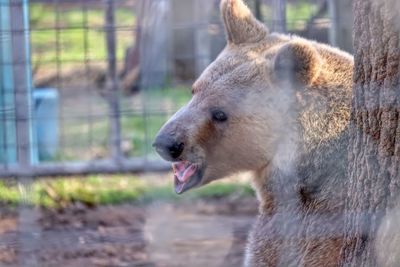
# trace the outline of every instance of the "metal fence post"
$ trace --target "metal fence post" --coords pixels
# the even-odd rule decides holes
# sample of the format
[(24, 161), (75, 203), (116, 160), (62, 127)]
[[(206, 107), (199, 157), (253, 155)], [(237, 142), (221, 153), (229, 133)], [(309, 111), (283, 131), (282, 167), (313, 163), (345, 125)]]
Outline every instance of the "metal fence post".
[[(17, 162), (19, 169), (28, 170), (36, 161), (36, 155), (34, 155), (33, 142), (32, 111), (31, 77), (30, 64), (29, 33), (29, 25), (28, 0), (21, 0), (19, 1), (9, 0), (10, 24), (10, 33), (12, 48), (13, 87), (15, 95), (15, 110), (16, 118)], [(19, 257), (19, 264), (22, 266), (38, 266), (38, 260), (34, 252), (37, 247), (37, 242), (40, 237), (37, 225), (37, 215), (29, 204), (32, 198), (32, 181), (34, 177), (32, 173), (25, 172), (20, 176), (18, 176), (18, 184), (23, 201), (20, 206), (19, 213), (18, 227), (20, 228), (19, 240), (21, 253)]]
[(7, 168), (8, 164), (15, 164), (17, 161), (16, 141), (15, 108), (15, 101), (13, 83), (13, 71), (12, 64), (7, 64), (12, 61), (12, 56), (10, 52), (12, 46), (10, 38), (10, 10), (8, 5), (0, 5), (0, 107), (0, 113), (1, 117), (0, 128), (0, 135), (1, 139), (0, 142), (0, 164)]
[(353, 0), (328, 0), (328, 9), (329, 15), (331, 19), (331, 26), (329, 30), (329, 40), (331, 44), (351, 53), (353, 53), (353, 42), (352, 29), (354, 16), (352, 10)]
[(286, 0), (274, 0), (272, 1), (273, 13), (273, 30), (277, 32), (285, 33), (286, 31)]
[(336, 46), (337, 46), (337, 29), (338, 25), (337, 16), (337, 0), (328, 0), (328, 9), (329, 15), (331, 19), (331, 26), (329, 32), (329, 41), (331, 45)]
[(25, 13), (23, 1), (10, 1), (10, 20), (11, 31), (12, 53), (15, 101), (17, 140), (17, 150), (18, 164), (23, 168), (28, 168), (32, 163), (32, 142), (31, 97), (31, 84), (29, 64), (29, 33), (24, 22), (26, 14)]
[(263, 21), (261, 9), (261, 6), (262, 0), (255, 0), (254, 7), (255, 11), (255, 15), (258, 20)]
[(212, 1), (194, 0), (193, 7), (193, 13), (195, 17), (195, 23), (200, 26), (195, 30), (194, 37), (194, 43), (195, 49), (194, 54), (196, 58), (195, 63), (196, 77), (200, 76), (204, 69), (209, 65), (211, 61), (210, 48), (210, 38), (208, 26), (208, 16), (212, 7)]
[(113, 0), (106, 0), (105, 20), (106, 24), (105, 26), (106, 36), (107, 53), (108, 71), (107, 97), (109, 105), (110, 132), (109, 143), (110, 143), (112, 159), (116, 162), (120, 162), (122, 157), (121, 140), (120, 106), (119, 101), (119, 88), (117, 75), (116, 56), (116, 47), (115, 24), (115, 4)]

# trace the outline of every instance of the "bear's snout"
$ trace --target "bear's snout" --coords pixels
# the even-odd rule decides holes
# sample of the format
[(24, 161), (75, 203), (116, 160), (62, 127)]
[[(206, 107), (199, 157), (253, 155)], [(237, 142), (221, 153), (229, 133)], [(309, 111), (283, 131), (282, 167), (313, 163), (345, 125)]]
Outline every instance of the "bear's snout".
[(180, 157), (184, 149), (184, 143), (180, 142), (176, 140), (172, 136), (165, 134), (159, 134), (156, 138), (154, 144), (153, 142), (153, 146), (159, 155), (166, 160), (171, 161), (175, 160)]

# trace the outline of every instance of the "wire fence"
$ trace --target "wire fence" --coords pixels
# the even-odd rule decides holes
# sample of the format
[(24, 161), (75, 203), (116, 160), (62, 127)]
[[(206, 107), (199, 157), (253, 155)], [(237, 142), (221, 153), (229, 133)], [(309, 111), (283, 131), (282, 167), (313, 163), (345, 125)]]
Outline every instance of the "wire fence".
[[(190, 98), (190, 84), (217, 55), (225, 45), (223, 30), (218, 11), (219, 1), (215, 0), (42, 0), (1, 0), (0, 8), (0, 177), (29, 177), (153, 171), (165, 171), (170, 165), (162, 161), (152, 152), (151, 143), (159, 127)], [(335, 5), (329, 0), (252, 0), (247, 2), (258, 18), (275, 31), (290, 32), (328, 43), (336, 39), (332, 16)]]

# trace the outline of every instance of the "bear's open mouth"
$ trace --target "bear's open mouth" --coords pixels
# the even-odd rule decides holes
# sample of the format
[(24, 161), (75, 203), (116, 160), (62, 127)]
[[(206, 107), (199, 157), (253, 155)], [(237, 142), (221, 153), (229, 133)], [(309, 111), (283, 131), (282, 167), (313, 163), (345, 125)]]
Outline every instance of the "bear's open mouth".
[(199, 184), (201, 180), (201, 169), (199, 164), (195, 164), (187, 161), (182, 161), (174, 163), (173, 162), (172, 166), (174, 174), (174, 179), (175, 191), (177, 194), (181, 194)]

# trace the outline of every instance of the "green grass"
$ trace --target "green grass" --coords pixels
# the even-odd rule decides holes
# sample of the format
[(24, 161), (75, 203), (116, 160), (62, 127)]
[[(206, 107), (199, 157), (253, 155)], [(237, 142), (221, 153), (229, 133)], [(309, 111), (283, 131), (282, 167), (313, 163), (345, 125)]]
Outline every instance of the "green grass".
[(148, 101), (146, 103), (150, 104), (151, 105), (159, 105), (160, 102), (164, 102), (164, 104), (168, 104), (173, 105), (180, 107), (187, 103), (190, 100), (191, 96), (191, 90), (188, 88), (184, 87), (180, 86), (182, 87), (160, 89), (158, 90), (148, 90), (145, 94)]
[[(132, 141), (134, 149), (129, 156), (142, 156), (150, 153), (154, 150), (151, 145), (157, 133), (162, 126), (175, 112), (189, 101), (191, 97), (191, 92), (189, 89), (180, 87), (181, 88), (170, 88), (149, 90), (145, 92), (141, 92), (143, 101), (146, 105), (146, 109), (148, 113), (145, 118), (143, 117), (123, 117), (121, 122), (125, 137), (129, 137)], [(150, 114), (154, 111), (161, 111), (166, 113), (162, 115)]]
[(178, 196), (173, 190), (173, 185), (167, 185), (150, 188), (147, 189), (143, 195), (140, 201), (146, 202), (158, 200), (167, 200), (167, 201), (183, 199), (207, 199), (228, 197), (235, 194), (236, 195), (245, 197), (254, 195), (253, 189), (249, 186), (241, 183), (225, 182), (216, 182), (197, 189), (192, 190), (188, 192), (181, 196)]
[[(52, 4), (32, 3), (30, 8), (31, 41), (32, 53), (32, 60), (33, 66), (40, 65), (41, 68), (45, 68), (54, 67), (54, 63), (58, 60), (62, 62), (64, 67), (70, 65), (82, 63), (86, 60), (106, 60), (107, 54), (104, 28), (104, 11), (100, 8), (96, 9), (94, 8), (88, 9), (86, 17), (82, 11), (82, 6), (78, 5), (74, 5), (67, 7), (62, 7), (58, 13)], [(134, 41), (134, 37), (133, 30), (126, 29), (134, 29), (135, 19), (135, 15), (133, 11), (128, 8), (117, 8), (115, 13), (116, 23), (116, 27), (121, 27), (125, 30), (116, 31), (117, 49), (116, 48), (117, 59), (123, 59), (126, 48), (132, 45)], [(64, 28), (59, 31), (54, 30), (57, 26)], [(59, 50), (56, 46), (59, 45)]]
[[(58, 11), (53, 4), (33, 3), (30, 6), (31, 29), (32, 61), (34, 66), (39, 65), (43, 68), (54, 68), (55, 64), (49, 63), (60, 59), (64, 67), (74, 64), (70, 61), (79, 61), (74, 65), (85, 62), (83, 60), (102, 60), (106, 59), (106, 47), (104, 27), (104, 11), (100, 5), (97, 7), (90, 6), (85, 16), (81, 5), (62, 6)], [(133, 10), (129, 8), (117, 7), (115, 15), (116, 21), (116, 25), (120, 30), (116, 30), (117, 44), (117, 59), (123, 59), (126, 48), (132, 45), (134, 41), (134, 34), (133, 30), (136, 23), (136, 16)], [(287, 13), (288, 29), (293, 30), (297, 29), (315, 13), (317, 6), (306, 1), (302, 0), (287, 4)], [(265, 18), (272, 18), (272, 9), (264, 4), (263, 11)], [(67, 28), (58, 32), (53, 29), (57, 26)], [(59, 55), (57, 51), (57, 38), (59, 42)], [(84, 30), (87, 25), (88, 29)]]
[[(190, 89), (185, 88), (167, 88), (162, 90), (157, 89), (146, 91), (132, 97), (140, 100), (141, 103), (146, 103), (146, 116), (139, 113), (133, 114), (122, 112), (121, 119), (122, 136), (123, 140), (131, 143), (132, 148), (126, 155), (130, 157), (137, 157), (151, 154), (153, 151), (151, 144), (160, 128), (168, 119), (173, 113), (189, 101), (191, 97)], [(59, 152), (59, 155), (53, 160), (83, 160), (93, 158), (93, 153), (107, 153), (109, 130), (109, 123), (103, 116), (91, 122), (92, 126), (90, 128), (87, 120), (77, 119), (66, 119), (62, 122), (63, 126), (62, 130), (64, 145)], [(73, 104), (76, 105), (65, 110), (64, 118), (70, 117), (70, 109), (86, 115), (86, 100), (76, 99)], [(121, 111), (132, 110), (132, 98), (121, 97)], [(99, 104), (104, 100), (98, 99)]]
[(198, 189), (190, 191), (181, 196), (176, 195), (170, 182), (155, 183), (147, 180), (135, 177), (119, 176), (92, 176), (85, 178), (69, 178), (49, 180), (38, 180), (33, 183), (31, 192), (23, 195), (16, 183), (6, 183), (0, 180), (0, 203), (6, 204), (12, 206), (16, 206), (22, 203), (45, 208), (64, 208), (78, 202), (88, 206), (109, 205), (116, 205), (124, 203), (146, 203), (154, 201), (172, 201), (186, 199), (205, 199), (227, 197), (234, 194), (243, 197), (253, 195), (253, 191), (248, 184), (236, 182), (216, 182)]
[[(286, 10), (287, 31), (291, 31), (303, 29), (308, 20), (314, 15), (317, 10), (317, 5), (308, 2), (303, 0), (295, 1), (296, 2), (287, 3)], [(262, 9), (263, 16), (268, 20), (271, 20), (273, 17), (273, 11), (270, 6), (264, 5), (263, 4)]]
[(286, 13), (287, 19), (287, 23), (288, 23), (287, 27), (289, 31), (296, 30), (304, 28), (305, 25), (310, 18), (314, 15), (317, 10), (317, 5), (315, 4), (311, 4), (307, 2), (303, 1), (299, 1), (292, 3), (288, 3)]
[(8, 204), (14, 206), (20, 203), (22, 200), (20, 192), (18, 189), (19, 188), (15, 185), (9, 185), (4, 182), (5, 181), (0, 181), (0, 202), (6, 204)]
[(79, 202), (89, 206), (104, 205), (108, 204), (113, 205), (128, 202), (138, 201), (145, 191), (145, 183), (141, 180), (136, 178), (118, 177), (119, 176), (109, 177), (93, 176), (85, 179), (59, 179), (55, 180), (39, 181), (35, 183), (33, 195), (33, 204), (38, 206), (49, 207), (67, 206), (72, 203)]
[[(103, 60), (107, 57), (104, 27), (104, 11), (100, 5), (97, 7), (90, 6), (85, 16), (81, 5), (62, 6), (58, 11), (53, 4), (31, 3), (30, 9), (32, 57), (33, 66), (40, 65), (41, 68), (54, 68), (56, 59), (63, 61), (63, 67), (73, 64), (71, 61), (78, 61), (74, 64), (82, 64), (86, 60)], [(116, 30), (117, 44), (117, 59), (123, 59), (126, 48), (132, 45), (134, 41), (134, 34), (133, 30), (136, 23), (136, 16), (133, 10), (129, 8), (117, 7), (115, 15), (116, 21), (116, 25), (120, 30)], [(287, 4), (287, 13), (288, 29), (291, 30), (297, 29), (315, 13), (316, 9), (316, 5), (303, 0)], [(270, 7), (263, 5), (263, 11), (265, 18), (272, 18), (272, 11)], [(54, 28), (57, 27), (69, 28), (57, 32)], [(57, 39), (59, 43), (59, 52), (57, 52)], [(87, 31), (84, 27), (88, 27)]]

